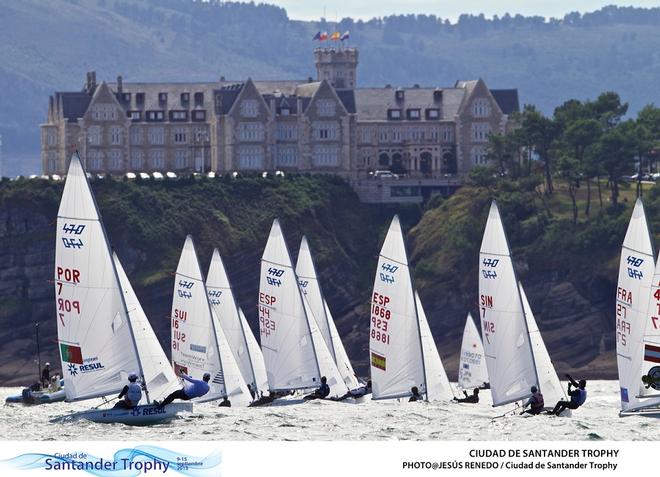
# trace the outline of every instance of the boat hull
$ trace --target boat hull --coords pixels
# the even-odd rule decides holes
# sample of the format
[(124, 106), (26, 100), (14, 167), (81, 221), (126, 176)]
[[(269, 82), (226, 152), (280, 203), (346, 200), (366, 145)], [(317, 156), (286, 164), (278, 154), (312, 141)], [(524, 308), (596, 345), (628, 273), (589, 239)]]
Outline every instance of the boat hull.
[(161, 409), (152, 404), (136, 406), (132, 409), (93, 409), (70, 414), (56, 419), (50, 422), (73, 422), (81, 420), (87, 420), (98, 423), (120, 423), (128, 425), (143, 426), (162, 423), (170, 420), (176, 417), (179, 412), (192, 412), (193, 407), (192, 403), (185, 402), (170, 404)]
[(27, 387), (22, 394), (7, 397), (5, 402), (9, 404), (21, 404), (32, 405), (45, 404), (65, 401), (66, 395), (64, 388), (56, 392), (30, 391)]
[(645, 417), (660, 418), (660, 408), (655, 407), (653, 408), (644, 408), (636, 410), (624, 411), (619, 411), (619, 417), (623, 417), (638, 416)]

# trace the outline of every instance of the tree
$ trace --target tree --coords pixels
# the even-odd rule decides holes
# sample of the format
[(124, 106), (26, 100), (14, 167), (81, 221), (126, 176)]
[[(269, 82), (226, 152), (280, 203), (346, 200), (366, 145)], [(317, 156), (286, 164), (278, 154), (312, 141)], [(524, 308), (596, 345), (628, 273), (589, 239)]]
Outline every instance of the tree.
[(564, 133), (564, 140), (569, 149), (571, 149), (573, 157), (577, 163), (576, 165), (579, 169), (579, 173), (576, 179), (578, 184), (581, 176), (584, 176), (587, 184), (587, 202), (585, 214), (589, 215), (590, 211), (591, 189), (590, 176), (588, 173), (593, 169), (585, 168), (584, 159), (586, 149), (597, 141), (601, 133), (601, 128), (599, 122), (593, 119), (578, 119), (569, 124)]
[(490, 134), (488, 137), (488, 143), (486, 147), (486, 156), (488, 161), (497, 165), (500, 175), (503, 176), (508, 173), (510, 176), (514, 177), (518, 176), (517, 165), (514, 160), (515, 150), (516, 147), (510, 135), (496, 134)]
[(599, 141), (598, 146), (598, 153), (600, 162), (607, 174), (611, 195), (611, 201), (614, 206), (618, 203), (619, 185), (624, 174), (629, 174), (634, 167), (634, 158), (636, 151), (636, 143), (633, 120), (619, 124), (604, 132)]
[(557, 123), (536, 110), (534, 106), (526, 105), (521, 116), (522, 121), (521, 126), (529, 140), (533, 146), (536, 153), (544, 166), (546, 193), (551, 195), (554, 191), (552, 177), (552, 148), (556, 139), (558, 138), (560, 130)]

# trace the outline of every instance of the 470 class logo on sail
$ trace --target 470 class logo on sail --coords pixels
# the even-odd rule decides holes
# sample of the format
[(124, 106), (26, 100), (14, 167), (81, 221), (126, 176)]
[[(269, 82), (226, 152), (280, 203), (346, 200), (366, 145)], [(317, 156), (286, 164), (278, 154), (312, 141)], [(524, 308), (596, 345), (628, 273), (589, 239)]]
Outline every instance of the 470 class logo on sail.
[(627, 270), (628, 276), (635, 279), (640, 280), (643, 278), (643, 273), (639, 268), (644, 261), (644, 259), (635, 257), (631, 255), (629, 255), (626, 260), (628, 265)]

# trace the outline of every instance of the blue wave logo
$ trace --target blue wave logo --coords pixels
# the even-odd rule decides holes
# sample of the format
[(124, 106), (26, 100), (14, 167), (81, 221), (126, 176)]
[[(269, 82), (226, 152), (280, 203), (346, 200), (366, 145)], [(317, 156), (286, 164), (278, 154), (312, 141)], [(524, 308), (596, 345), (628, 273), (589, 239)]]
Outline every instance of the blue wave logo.
[(133, 448), (127, 448), (116, 451), (112, 459), (108, 459), (81, 452), (74, 452), (63, 454), (52, 454), (33, 453), (23, 454), (10, 459), (2, 460), (0, 464), (20, 470), (43, 469), (52, 472), (62, 471), (62, 475), (70, 475), (71, 471), (80, 470), (96, 476), (114, 476), (129, 477), (138, 476), (153, 471), (163, 474), (173, 472), (182, 475), (200, 477), (211, 476), (216, 477), (220, 475), (218, 468), (222, 462), (221, 453), (217, 450), (205, 457), (196, 457), (155, 446), (146, 445)]

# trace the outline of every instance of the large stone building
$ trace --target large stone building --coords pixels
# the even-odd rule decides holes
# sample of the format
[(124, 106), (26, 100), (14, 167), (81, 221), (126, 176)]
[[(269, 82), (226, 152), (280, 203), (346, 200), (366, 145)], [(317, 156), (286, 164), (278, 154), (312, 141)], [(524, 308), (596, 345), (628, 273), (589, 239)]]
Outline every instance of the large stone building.
[(359, 182), (374, 170), (390, 170), (411, 179), (436, 180), (463, 174), (474, 166), (485, 162), (485, 144), (490, 133), (507, 131), (510, 113), (519, 110), (517, 90), (490, 90), (482, 80), (459, 81), (452, 87), (400, 87), (357, 88), (358, 51), (354, 48), (317, 48), (314, 53), (318, 78), (298, 81), (228, 81), (223, 78), (214, 83), (126, 83), (119, 76), (115, 83), (97, 82), (95, 72), (89, 72), (81, 92), (56, 92), (49, 101), (47, 122), (42, 125), (42, 161), (44, 174), (64, 173), (71, 150), (78, 149), (89, 172), (119, 174), (134, 172), (172, 171), (178, 173), (282, 170), (287, 171), (335, 173)]

